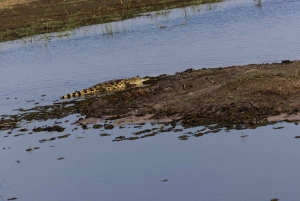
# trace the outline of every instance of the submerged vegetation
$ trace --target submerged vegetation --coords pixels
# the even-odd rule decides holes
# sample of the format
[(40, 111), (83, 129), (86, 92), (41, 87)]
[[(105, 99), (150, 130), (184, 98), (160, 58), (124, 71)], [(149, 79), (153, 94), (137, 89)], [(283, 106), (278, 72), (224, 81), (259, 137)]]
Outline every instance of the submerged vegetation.
[[(75, 28), (88, 25), (105, 23), (128, 19), (132, 18), (146, 12), (163, 10), (168, 9), (192, 5), (197, 5), (207, 3), (215, 3), (223, 0), (189, 0), (185, 1), (165, 0), (131, 0), (89, 1), (54, 0), (50, 2), (45, 0), (42, 0), (37, 3), (36, 1), (26, 3), (8, 6), (3, 6), (3, 2), (9, 2), (9, 0), (4, 0), (0, 6), (0, 16), (1, 20), (0, 31), (0, 42), (8, 41), (36, 35), (54, 32), (62, 33)], [(108, 35), (113, 35), (114, 32), (120, 28), (109, 25), (104, 26), (104, 33)], [(123, 26), (122, 31), (128, 30)]]

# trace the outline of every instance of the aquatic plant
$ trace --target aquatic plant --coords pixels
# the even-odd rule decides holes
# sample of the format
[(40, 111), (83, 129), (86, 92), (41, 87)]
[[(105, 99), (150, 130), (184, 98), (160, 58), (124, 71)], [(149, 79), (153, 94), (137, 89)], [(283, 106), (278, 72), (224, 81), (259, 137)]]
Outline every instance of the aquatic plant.
[(155, 14), (150, 17), (154, 17), (157, 18), (160, 17), (164, 17), (166, 19), (170, 18), (169, 17), (169, 15), (171, 11), (169, 10), (165, 11), (159, 11), (155, 12)]
[(152, 23), (156, 25), (160, 28), (165, 28), (167, 26), (164, 26), (157, 22), (154, 22)]
[(56, 37), (60, 37), (58, 38), (64, 37), (68, 37), (72, 35), (72, 32), (70, 31), (62, 32), (64, 31), (59, 31), (56, 35)]
[(262, 4), (261, 0), (255, 0), (253, 1), (257, 4), (254, 4), (259, 7), (263, 6), (262, 5)]
[[(119, 33), (123, 32), (121, 33), (129, 32), (129, 29), (125, 26), (123, 22), (121, 22), (121, 32), (118, 24), (119, 23), (113, 23), (115, 24), (109, 23), (111, 24), (106, 24), (101, 27), (103, 35), (113, 36), (115, 34)], [(133, 30), (133, 22), (132, 24), (131, 31)]]
[[(1, 43), (0, 44), (0, 54), (3, 54), (4, 53), (4, 49)], [(0, 35), (0, 37), (1, 37), (1, 36)]]
[(122, 21), (122, 31), (123, 33), (128, 32), (128, 30)]
[(243, 138), (248, 136), (249, 135), (245, 135), (242, 131), (242, 135), (241, 136), (239, 136)]
[[(3, 198), (0, 194), (0, 199), (3, 201), (5, 200)], [(2, 183), (1, 181), (0, 188), (1, 190), (2, 184)]]
[(108, 25), (104, 25), (104, 30), (102, 26), (102, 29), (103, 35), (111, 35), (111, 37), (114, 33), (113, 34), (113, 29), (111, 24), (106, 24)]

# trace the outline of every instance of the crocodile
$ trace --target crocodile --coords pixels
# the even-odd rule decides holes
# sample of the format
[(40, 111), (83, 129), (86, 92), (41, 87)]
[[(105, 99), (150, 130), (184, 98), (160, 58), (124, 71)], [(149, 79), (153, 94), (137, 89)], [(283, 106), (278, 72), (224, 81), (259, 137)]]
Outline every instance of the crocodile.
[(107, 93), (125, 90), (125, 89), (130, 88), (136, 87), (140, 87), (144, 85), (143, 82), (149, 80), (149, 78), (140, 78), (138, 75), (137, 77), (122, 79), (120, 79), (112, 80), (100, 83), (90, 87), (82, 90), (76, 91), (73, 93), (67, 94), (63, 96), (61, 96), (61, 99), (65, 99), (79, 97), (86, 95), (90, 95), (100, 93)]

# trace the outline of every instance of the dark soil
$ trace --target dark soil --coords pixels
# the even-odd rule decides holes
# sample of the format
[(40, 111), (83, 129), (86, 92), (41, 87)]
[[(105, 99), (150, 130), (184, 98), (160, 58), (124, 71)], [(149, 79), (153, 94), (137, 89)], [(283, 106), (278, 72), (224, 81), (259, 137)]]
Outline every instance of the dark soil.
[(62, 132), (66, 129), (65, 128), (60, 126), (54, 125), (56, 126), (48, 126), (41, 128), (43, 127), (38, 127), (33, 129), (34, 132), (54, 132), (52, 131)]
[[(258, 65), (254, 64), (243, 66), (235, 66), (223, 68), (205, 69), (197, 70), (191, 69), (171, 75), (161, 75), (157, 77), (151, 77), (146, 83), (147, 87), (130, 89), (113, 94), (100, 97), (87, 97), (83, 99), (78, 99), (68, 100), (49, 106), (43, 106), (37, 107), (30, 111), (16, 115), (2, 117), (0, 121), (0, 129), (4, 130), (18, 127), (18, 123), (22, 120), (43, 120), (59, 118), (78, 113), (85, 116), (84, 120), (81, 118), (76, 122), (84, 126), (90, 123), (95, 123), (101, 120), (111, 120), (115, 125), (145, 122), (162, 122), (167, 121), (173, 124), (181, 124), (185, 127), (204, 126), (216, 131), (221, 128), (234, 129), (254, 128), (274, 122), (284, 120), (298, 122), (300, 109), (300, 61), (295, 61), (291, 62), (285, 61), (281, 63), (263, 64)], [(110, 124), (104, 124), (104, 129), (110, 129), (114, 127)], [(119, 138), (115, 140), (123, 140)]]
[(290, 63), (286, 62), (280, 63), (226, 67), (228, 68), (205, 69), (197, 70), (189, 69), (183, 72), (172, 75), (163, 75), (151, 78), (147, 83), (150, 86), (143, 88), (139, 88), (117, 93), (113, 95), (100, 98), (94, 98), (87, 100), (88, 103), (76, 108), (78, 112), (88, 117), (99, 118), (107, 117), (114, 120), (118, 120), (127, 117), (124, 121), (115, 121), (121, 123), (137, 122), (142, 119), (166, 119), (180, 121), (182, 125), (186, 127), (204, 125), (216, 125), (216, 127), (237, 128), (254, 128), (258, 126), (268, 124), (268, 117), (285, 113), (288, 114), (295, 114), (299, 112), (300, 94), (300, 63), (296, 61)]

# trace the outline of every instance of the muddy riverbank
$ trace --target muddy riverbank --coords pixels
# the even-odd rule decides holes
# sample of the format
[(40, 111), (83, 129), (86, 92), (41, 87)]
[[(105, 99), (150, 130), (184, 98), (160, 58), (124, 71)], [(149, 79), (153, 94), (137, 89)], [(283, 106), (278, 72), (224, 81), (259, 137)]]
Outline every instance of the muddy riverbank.
[(24, 0), (16, 1), (2, 0), (0, 3), (0, 17), (1, 21), (0, 28), (0, 42), (18, 39), (25, 37), (52, 32), (60, 32), (73, 29), (78, 27), (104, 23), (128, 19), (136, 17), (138, 14), (151, 11), (156, 11), (193, 5), (219, 2), (222, 0), (191, 0), (187, 1), (173, 0), (120, 0), (98, 1), (62, 0), (54, 0), (50, 1), (46, 0)]
[(116, 125), (149, 122), (168, 122), (181, 124), (185, 127), (206, 126), (215, 129), (222, 128), (233, 129), (254, 128), (282, 120), (298, 122), (300, 109), (300, 62), (286, 60), (281, 63), (263, 64), (251, 64), (243, 66), (234, 66), (222, 68), (193, 70), (189, 69), (172, 75), (162, 75), (155, 77), (150, 77), (145, 83), (147, 87), (139, 88), (133, 88), (107, 95), (89, 96), (83, 98), (57, 101), (48, 106), (40, 106), (27, 110), (20, 107), (20, 113), (16, 115), (3, 115), (0, 122), (1, 130), (11, 129), (17, 127), (21, 121), (57, 119), (73, 114), (79, 114), (85, 118), (78, 118), (77, 123), (83, 126), (105, 120), (111, 124)]

